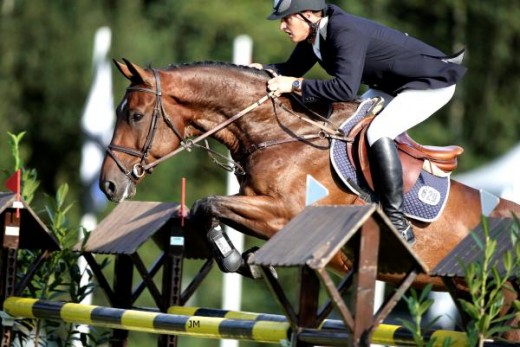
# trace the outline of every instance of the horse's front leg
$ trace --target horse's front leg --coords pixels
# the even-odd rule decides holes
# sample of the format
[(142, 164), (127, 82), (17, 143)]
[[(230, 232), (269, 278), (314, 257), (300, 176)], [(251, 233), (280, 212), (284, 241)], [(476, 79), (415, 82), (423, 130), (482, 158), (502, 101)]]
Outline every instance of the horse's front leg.
[(197, 229), (206, 234), (206, 239), (221, 270), (225, 272), (238, 272), (247, 276), (251, 275), (245, 259), (236, 249), (225, 233), (220, 227), (221, 222), (234, 228), (239, 231), (259, 238), (266, 239), (282, 228), (289, 220), (292, 215), (284, 209), (281, 202), (266, 196), (211, 196), (199, 200), (195, 202), (190, 212), (190, 220)]

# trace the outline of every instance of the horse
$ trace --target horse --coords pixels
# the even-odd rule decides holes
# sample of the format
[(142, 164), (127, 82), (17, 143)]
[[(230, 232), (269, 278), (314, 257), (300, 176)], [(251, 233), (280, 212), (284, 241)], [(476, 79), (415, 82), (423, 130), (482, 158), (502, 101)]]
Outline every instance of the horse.
[[(279, 96), (267, 91), (266, 83), (270, 76), (266, 71), (227, 63), (203, 62), (169, 66), (161, 69), (144, 68), (127, 60), (114, 62), (119, 71), (131, 82), (123, 99), (117, 108), (116, 126), (101, 169), (99, 184), (108, 199), (116, 203), (132, 197), (136, 191), (136, 186), (158, 163), (210, 136), (228, 148), (237, 179), (240, 185), (239, 193), (231, 196), (209, 196), (196, 201), (190, 211), (190, 218), (195, 219), (202, 233), (209, 233), (223, 223), (247, 235), (266, 240), (280, 230), (305, 207), (306, 178), (309, 174), (328, 189), (329, 194), (314, 204), (321, 205), (353, 205), (365, 203), (358, 196), (340, 182), (330, 162), (330, 137), (324, 135), (323, 127), (339, 124), (353, 114), (359, 106), (358, 102), (333, 103), (326, 122), (308, 122), (308, 109), (285, 93)], [(482, 214), (479, 191), (450, 179), (449, 196), (441, 215), (432, 222), (412, 220), (416, 241), (412, 249), (428, 268), (432, 269), (463, 239), (480, 223)], [(520, 205), (501, 198), (490, 217), (511, 217), (513, 213), (520, 214)], [(423, 274), (417, 277), (413, 285), (419, 288), (431, 283), (438, 290), (446, 289), (440, 279)], [(340, 252), (329, 265), (337, 271), (347, 272), (353, 264)], [(379, 274), (377, 279), (396, 284), (403, 278), (398, 274)]]

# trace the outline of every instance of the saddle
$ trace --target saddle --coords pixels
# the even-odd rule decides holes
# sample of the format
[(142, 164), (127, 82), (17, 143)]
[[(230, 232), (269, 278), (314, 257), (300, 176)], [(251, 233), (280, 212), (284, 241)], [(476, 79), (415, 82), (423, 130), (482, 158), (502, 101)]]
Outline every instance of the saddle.
[[(405, 193), (409, 191), (415, 184), (422, 170), (424, 170), (436, 176), (445, 177), (455, 170), (458, 164), (457, 159), (459, 155), (463, 153), (464, 149), (460, 146), (454, 145), (440, 147), (438, 146), (427, 146), (419, 144), (415, 141), (405, 132), (397, 137), (395, 141), (403, 169), (403, 188)], [(362, 172), (364, 178), (370, 188), (375, 191), (371, 173), (368, 155), (368, 143), (366, 137), (366, 132), (374, 117), (375, 112), (371, 112), (369, 116), (362, 118), (351, 130), (348, 135), (349, 141), (346, 146), (346, 149), (349, 160), (358, 172)]]

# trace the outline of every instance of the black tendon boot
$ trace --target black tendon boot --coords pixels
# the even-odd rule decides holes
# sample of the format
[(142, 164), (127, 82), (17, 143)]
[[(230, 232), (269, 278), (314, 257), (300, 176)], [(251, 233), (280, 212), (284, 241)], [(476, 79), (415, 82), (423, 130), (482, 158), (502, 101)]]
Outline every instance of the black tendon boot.
[(224, 233), (219, 225), (214, 228), (208, 232), (207, 237), (212, 250), (213, 255), (216, 260), (219, 267), (223, 272), (236, 272), (241, 266), (244, 261), (241, 255), (238, 251), (234, 246), (228, 236)]
[(389, 138), (379, 138), (370, 148), (370, 160), (371, 170), (375, 185), (380, 195), (380, 200), (383, 210), (404, 239), (410, 245), (415, 244), (415, 239), (412, 227), (405, 217), (403, 211), (403, 188), (402, 167), (398, 155), (397, 149), (393, 140)]
[[(257, 266), (248, 264), (249, 259), (258, 249), (258, 247), (254, 247), (242, 254), (236, 249), (227, 235), (221, 228), (219, 224), (214, 228), (209, 233), (208, 231), (207, 237), (214, 257), (221, 271), (226, 272), (235, 272), (248, 278), (255, 279), (261, 278), (262, 276)], [(269, 269), (274, 277), (278, 278), (278, 276), (274, 268), (270, 266)]]

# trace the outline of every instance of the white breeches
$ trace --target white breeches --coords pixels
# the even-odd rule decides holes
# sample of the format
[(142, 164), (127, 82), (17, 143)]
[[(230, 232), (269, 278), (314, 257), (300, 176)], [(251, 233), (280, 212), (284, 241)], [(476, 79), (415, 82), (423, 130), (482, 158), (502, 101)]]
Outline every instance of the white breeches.
[(385, 106), (383, 110), (377, 115), (367, 130), (367, 138), (370, 146), (381, 138), (386, 137), (394, 139), (399, 135), (404, 132), (425, 120), (450, 101), (455, 91), (455, 84), (448, 87), (438, 89), (416, 90), (405, 90), (394, 97), (376, 89), (370, 89), (360, 97), (364, 99), (371, 98), (379, 96), (384, 98)]

